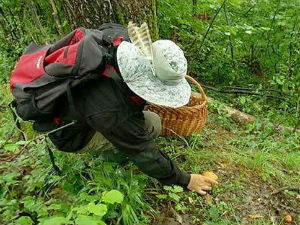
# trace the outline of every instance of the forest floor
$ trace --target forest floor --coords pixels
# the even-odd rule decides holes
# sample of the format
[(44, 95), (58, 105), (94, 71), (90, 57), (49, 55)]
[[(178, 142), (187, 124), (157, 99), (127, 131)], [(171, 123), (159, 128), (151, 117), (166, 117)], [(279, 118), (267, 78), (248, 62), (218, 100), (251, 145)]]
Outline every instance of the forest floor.
[(175, 213), (172, 207), (162, 211), (164, 216), (160, 217), (159, 225), (192, 224), (286, 224), (289, 216), (293, 219), (291, 224), (300, 224), (300, 161), (299, 152), (300, 136), (295, 135), (276, 130), (271, 124), (239, 125), (226, 116), (211, 113), (205, 128), (201, 133), (184, 141), (178, 140), (176, 146), (182, 146), (174, 148), (173, 152), (179, 165), (184, 165), (185, 169), (194, 173), (206, 171), (212, 171), (218, 175), (218, 184), (209, 195), (202, 197), (190, 193), (176, 203), (181, 204), (181, 212)]
[[(99, 202), (106, 190), (120, 190), (124, 195), (124, 200), (120, 205), (109, 206), (107, 214), (103, 220), (108, 224), (140, 224), (172, 225), (205, 224), (229, 224), (286, 224), (285, 218), (288, 214), (292, 219), (291, 224), (300, 225), (300, 172), (299, 168), (300, 162), (300, 136), (290, 131), (278, 130), (269, 122), (256, 122), (250, 125), (241, 125), (235, 122), (219, 109), (217, 105), (210, 105), (210, 111), (206, 126), (202, 131), (187, 138), (167, 138), (161, 137), (156, 141), (162, 150), (167, 152), (170, 156), (181, 168), (193, 173), (201, 173), (205, 171), (212, 171), (218, 175), (218, 183), (207, 196), (201, 196), (193, 192), (187, 192), (175, 187), (162, 187), (154, 179), (150, 179), (133, 166), (120, 166), (103, 162), (88, 155), (84, 156), (73, 154), (68, 154), (55, 151), (56, 162), (62, 171), (62, 177), (50, 172), (51, 166), (48, 156), (45, 152), (46, 148), (44, 139), (36, 139), (28, 144), (25, 151), (11, 162), (0, 162), (0, 193), (2, 198), (0, 202), (0, 224), (8, 225), (54, 224), (49, 222), (63, 218), (62, 215), (69, 215), (67, 219), (81, 225), (74, 212), (74, 206), (81, 207), (86, 207), (88, 202)], [(13, 155), (18, 153), (27, 142), (18, 141), (21, 137), (18, 131), (12, 137), (10, 132), (16, 130), (13, 126), (13, 122), (8, 109), (3, 109), (1, 113), (1, 135), (11, 139), (4, 139), (0, 144), (6, 152)], [(36, 134), (27, 131), (28, 139), (36, 138)]]

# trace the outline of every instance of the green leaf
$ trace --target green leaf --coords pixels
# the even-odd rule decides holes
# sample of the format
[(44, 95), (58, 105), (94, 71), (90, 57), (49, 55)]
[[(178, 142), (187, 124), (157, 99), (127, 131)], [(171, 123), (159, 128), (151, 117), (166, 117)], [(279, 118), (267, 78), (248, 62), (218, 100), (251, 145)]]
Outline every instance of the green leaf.
[(184, 209), (183, 205), (182, 205), (178, 203), (178, 204), (175, 205), (175, 210), (178, 211), (183, 210)]
[(87, 210), (87, 211), (92, 213), (96, 215), (101, 217), (105, 215), (107, 212), (107, 206), (103, 204), (99, 204), (95, 205), (94, 203), (90, 203), (89, 205), (88, 203)]
[(4, 147), (5, 150), (13, 152), (17, 151), (19, 149), (17, 145), (13, 143), (8, 143), (10, 144), (5, 144)]
[(58, 204), (54, 203), (50, 205), (47, 207), (47, 210), (58, 210), (62, 208), (62, 204)]
[(101, 220), (99, 220), (98, 223), (98, 225), (106, 225), (106, 223)]
[(175, 185), (173, 188), (173, 192), (176, 193), (178, 193), (183, 192), (183, 188), (180, 186)]
[[(1, 177), (0, 176), (0, 180), (8, 184), (13, 184), (17, 182), (16, 180), (16, 176), (17, 177), (21, 174), (14, 172), (10, 172), (12, 173), (8, 173), (4, 175)], [(2, 183), (1, 181), (0, 183)]]
[(57, 216), (53, 216), (55, 217), (51, 217), (43, 221), (42, 225), (59, 225), (70, 224), (71, 222), (67, 219), (65, 217)]
[(169, 193), (169, 196), (176, 202), (178, 202), (180, 200), (180, 196), (176, 195), (178, 194), (173, 193)]
[(25, 141), (21, 140), (17, 142), (16, 141), (16, 145), (25, 145), (25, 144), (29, 143), (29, 141)]
[(98, 221), (94, 218), (95, 217), (83, 215), (79, 215), (75, 221), (76, 225), (98, 225), (98, 222), (101, 223), (99, 222), (104, 222), (100, 220)]
[(75, 211), (79, 214), (87, 214), (88, 210), (88, 205), (82, 205), (84, 206), (76, 207), (72, 210)]
[(33, 223), (34, 222), (30, 219), (31, 218), (27, 216), (23, 216), (21, 217), (15, 221), (15, 225), (32, 225)]
[(167, 195), (165, 194), (158, 194), (155, 196), (159, 199), (166, 199), (167, 197)]
[(171, 191), (172, 191), (172, 187), (170, 186), (163, 186), (164, 190)]
[(124, 197), (124, 196), (120, 191), (116, 190), (111, 190), (111, 191), (103, 193), (102, 200), (107, 203), (121, 203), (123, 201)]

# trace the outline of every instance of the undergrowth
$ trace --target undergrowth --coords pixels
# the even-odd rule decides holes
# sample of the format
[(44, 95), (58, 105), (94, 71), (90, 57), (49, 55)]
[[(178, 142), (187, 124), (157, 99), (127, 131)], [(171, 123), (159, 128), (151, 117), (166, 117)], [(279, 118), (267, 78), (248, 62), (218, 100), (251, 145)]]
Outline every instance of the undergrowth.
[[(162, 150), (168, 152), (170, 156), (182, 168), (191, 173), (201, 173), (205, 171), (214, 171), (219, 177), (219, 185), (215, 186), (209, 197), (202, 197), (194, 193), (185, 191), (178, 187), (163, 187), (154, 180), (143, 174), (131, 164), (123, 166), (105, 162), (88, 154), (68, 154), (54, 150), (57, 165), (61, 168), (62, 175), (57, 174), (53, 169), (47, 153), (46, 139), (33, 131), (29, 122), (21, 122), (21, 127), (26, 137), (25, 141), (21, 130), (17, 129), (8, 105), (12, 98), (7, 84), (7, 80), (18, 56), (23, 52), (31, 37), (27, 34), (13, 46), (9, 43), (1, 42), (0, 63), (1, 82), (0, 113), (0, 225), (43, 225), (76, 224), (80, 225), (113, 224), (155, 224), (160, 216), (180, 218), (188, 215), (188, 223), (217, 225), (245, 224), (266, 225), (283, 224), (283, 219), (286, 214), (292, 215), (294, 224), (300, 224), (299, 211), (300, 197), (297, 191), (289, 190), (299, 188), (300, 181), (299, 164), (300, 138), (299, 133), (293, 131), (298, 121), (297, 103), (299, 96), (299, 1), (244, 1), (240, 0), (224, 1), (215, 0), (195, 1), (164, 0), (158, 2), (158, 20), (161, 38), (171, 39), (181, 46), (188, 60), (189, 69), (188, 73), (207, 85), (206, 94), (218, 100), (209, 105), (208, 121), (203, 131), (190, 137), (160, 138), (156, 142)], [(232, 120), (221, 108), (225, 103), (242, 111), (256, 116), (256, 121), (249, 125), (241, 125)], [(55, 40), (57, 36), (55, 30), (44, 17), (49, 13), (39, 17), (51, 40)], [(14, 2), (8, 1), (0, 7), (18, 12), (21, 7)], [(233, 90), (236, 86), (252, 93), (250, 94), (217, 92), (220, 90)], [(18, 26), (29, 25), (27, 21), (15, 21)], [(31, 24), (33, 33), (37, 36), (39, 30)], [(63, 26), (65, 31), (71, 30), (65, 22)], [(282, 188), (288, 188), (276, 194), (271, 193)], [(47, 6), (46, 1), (41, 1), (43, 9)], [(37, 40), (42, 43), (45, 41), (41, 35)], [(11, 162), (4, 161), (16, 155)], [(0, 31), (3, 39), (4, 31)]]

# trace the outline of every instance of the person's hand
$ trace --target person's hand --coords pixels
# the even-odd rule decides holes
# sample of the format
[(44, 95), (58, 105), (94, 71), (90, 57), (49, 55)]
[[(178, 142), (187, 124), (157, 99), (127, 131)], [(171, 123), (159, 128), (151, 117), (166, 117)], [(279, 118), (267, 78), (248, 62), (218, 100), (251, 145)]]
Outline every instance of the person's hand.
[(199, 174), (191, 174), (190, 182), (189, 183), (187, 187), (188, 189), (193, 190), (200, 194), (201, 195), (205, 195), (206, 193), (206, 191), (208, 191), (212, 190), (212, 186), (218, 182), (213, 179)]

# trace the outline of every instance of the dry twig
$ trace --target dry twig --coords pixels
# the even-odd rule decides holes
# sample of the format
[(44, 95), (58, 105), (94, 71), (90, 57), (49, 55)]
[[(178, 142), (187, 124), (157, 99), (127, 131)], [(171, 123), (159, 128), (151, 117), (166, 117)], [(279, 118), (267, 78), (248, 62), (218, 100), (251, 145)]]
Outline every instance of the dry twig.
[(296, 187), (284, 187), (280, 188), (271, 193), (271, 195), (275, 195), (281, 192), (286, 190), (300, 193), (300, 188)]

